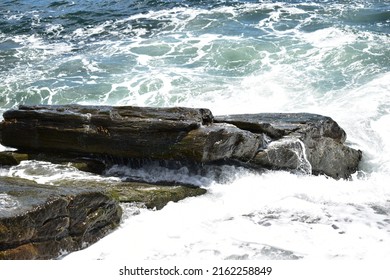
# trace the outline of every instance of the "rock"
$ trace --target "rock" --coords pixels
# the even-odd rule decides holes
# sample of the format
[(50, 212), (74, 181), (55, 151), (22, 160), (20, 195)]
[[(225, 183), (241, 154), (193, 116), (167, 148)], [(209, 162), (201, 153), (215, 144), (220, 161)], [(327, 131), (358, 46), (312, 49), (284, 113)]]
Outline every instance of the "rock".
[(104, 236), (118, 225), (121, 215), (121, 209), (118, 205), (118, 202), (134, 203), (148, 207), (147, 208), (159, 210), (171, 201), (176, 202), (185, 198), (205, 194), (205, 189), (192, 186), (187, 186), (165, 182), (155, 183), (131, 182), (125, 182), (113, 179), (97, 180), (92, 177), (81, 182), (77, 179), (58, 179), (50, 185), (37, 184), (28, 180), (16, 178), (0, 177), (0, 259), (49, 259), (56, 258), (61, 254), (78, 250), (84, 248)]
[(239, 129), (235, 126), (224, 124), (212, 124), (214, 125), (204, 126), (191, 131), (179, 142), (171, 148), (171, 152), (176, 155), (175, 159), (190, 159), (196, 162), (209, 162), (230, 159), (234, 159), (246, 162), (252, 159), (255, 155), (258, 149), (262, 144), (262, 137), (251, 132)]
[(30, 159), (29, 158), (28, 154), (19, 153), (15, 152), (6, 151), (2, 151), (1, 153), (0, 151), (0, 165), (8, 165), (6, 166), (18, 165), (21, 161), (26, 160)]
[(4, 120), (1, 124), (1, 145), (17, 148), (21, 151), (33, 151), (49, 153), (72, 153), (80, 155), (100, 155), (124, 158), (147, 158), (161, 160), (180, 160), (196, 162), (205, 162), (225, 159), (231, 157), (247, 160), (253, 157), (261, 140), (259, 137), (249, 132), (240, 130), (232, 126), (212, 124), (213, 117), (210, 111), (206, 109), (174, 108), (121, 107), (69, 105), (65, 106), (20, 106), (18, 110), (9, 110), (4, 113)]
[(346, 133), (335, 121), (328, 117), (314, 114), (302, 113), (274, 113), (234, 115), (214, 117), (208, 109), (120, 107), (68, 105), (66, 106), (20, 106), (18, 110), (12, 110), (4, 112), (4, 121), (0, 124), (1, 137), (0, 141), (3, 145), (17, 148), (20, 152), (70, 155), (80, 158), (117, 158), (135, 160), (157, 160), (179, 161), (185, 164), (216, 164), (227, 162), (254, 167), (258, 169), (264, 168), (298, 170), (308, 174), (323, 174), (337, 179), (350, 177), (357, 169), (363, 153), (345, 145)]
[(314, 114), (302, 113), (288, 113), (284, 114), (278, 113), (264, 113), (262, 114), (218, 116), (214, 118), (216, 123), (228, 123), (236, 125), (239, 128), (251, 131), (253, 133), (259, 133), (268, 136), (268, 144), (261, 149), (256, 155), (252, 161), (253, 164), (269, 168), (282, 169), (299, 170), (309, 174), (324, 174), (337, 179), (341, 178), (348, 179), (357, 169), (362, 156), (362, 152), (344, 145), (346, 138), (346, 133), (336, 122), (329, 117)]
[(258, 152), (255, 157), (251, 162), (257, 166), (260, 166), (268, 168), (273, 168), (291, 170), (296, 170), (308, 174), (312, 174), (312, 168), (311, 164), (308, 160), (306, 155), (304, 143), (298, 139), (290, 138), (282, 138), (282, 139), (270, 142), (268, 146), (263, 150)]
[[(207, 190), (203, 188), (192, 186), (185, 186), (179, 183), (175, 184), (170, 184), (167, 182), (154, 183), (117, 181), (113, 182), (95, 181), (90, 181), (86, 183), (91, 188), (101, 188), (107, 191), (109, 196), (120, 202), (127, 203), (139, 203), (145, 205), (147, 208), (152, 209), (160, 210), (170, 202), (177, 202), (188, 197), (193, 197), (205, 194)], [(67, 180), (62, 180), (56, 184), (61, 186), (65, 186), (69, 188), (78, 188), (79, 182), (75, 180)]]
[(315, 114), (305, 113), (261, 113), (259, 114), (244, 114), (220, 116), (216, 116), (213, 120), (217, 123), (228, 123), (233, 124), (239, 128), (250, 131), (254, 133), (264, 133), (274, 140), (279, 139), (296, 131), (304, 132), (311, 137), (328, 137), (344, 144), (346, 137), (345, 131), (334, 121), (329, 117)]
[(116, 201), (108, 196), (102, 189), (94, 189), (83, 187), (71, 188), (42, 185), (23, 179), (0, 177), (0, 259), (50, 259), (58, 257), (64, 251), (71, 252), (79, 249), (98, 240), (116, 227), (119, 223), (121, 215), (121, 209)]
[(121, 202), (138, 202), (144, 204), (147, 208), (152, 209), (160, 210), (170, 202), (177, 202), (184, 199), (188, 197), (193, 197), (203, 195), (208, 191), (206, 189), (198, 187), (174, 186), (161, 186), (144, 183), (129, 182), (128, 184), (123, 184), (111, 186), (111, 195), (115, 196)]
[(169, 108), (158, 110), (154, 108), (126, 107), (114, 107), (67, 105), (69, 106), (34, 106), (30, 107), (20, 106), (19, 110), (11, 110), (4, 113), (4, 120), (2, 124), (2, 145), (11, 146), (21, 150), (55, 153), (62, 152), (88, 155), (92, 154), (107, 155), (119, 157), (140, 158), (147, 156), (163, 159), (170, 157), (169, 148), (182, 139), (189, 131), (209, 123), (212, 117), (211, 112), (207, 110), (199, 109)]

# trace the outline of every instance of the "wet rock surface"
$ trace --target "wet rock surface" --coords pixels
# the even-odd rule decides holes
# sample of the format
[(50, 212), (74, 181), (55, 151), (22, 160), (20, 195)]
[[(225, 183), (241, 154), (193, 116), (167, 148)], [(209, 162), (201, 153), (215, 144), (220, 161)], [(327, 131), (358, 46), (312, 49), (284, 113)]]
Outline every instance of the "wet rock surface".
[(336, 179), (348, 179), (357, 169), (362, 156), (362, 152), (349, 147), (344, 144), (346, 139), (346, 133), (334, 120), (329, 117), (314, 114), (302, 113), (262, 113), (264, 114), (239, 115), (219, 116), (215, 118), (215, 122), (222, 123), (229, 123), (235, 125), (239, 128), (247, 130), (253, 133), (261, 133), (269, 142), (257, 153), (252, 162), (260, 166), (277, 169), (300, 170), (308, 174), (324, 174)]
[[(193, 197), (205, 194), (207, 190), (203, 188), (192, 186), (185, 186), (179, 183), (175, 184), (168, 184), (168, 182), (153, 183), (120, 181), (112, 182), (108, 181), (92, 182), (91, 181), (86, 184), (91, 188), (104, 189), (108, 195), (117, 201), (123, 203), (138, 203), (145, 206), (146, 208), (151, 209), (160, 210), (170, 202), (176, 202), (189, 197)], [(63, 180), (57, 184), (59, 184), (71, 188), (77, 188), (80, 183), (75, 180)]]
[(28, 180), (4, 177), (0, 177), (0, 259), (49, 259), (58, 257), (63, 252), (69, 252), (81, 249), (87, 244), (94, 243), (116, 227), (119, 223), (122, 211), (118, 203), (101, 189), (93, 189), (80, 186), (76, 188), (60, 187), (37, 184)]
[(301, 170), (309, 174), (324, 174), (337, 179), (347, 178), (357, 170), (362, 153), (345, 145), (346, 133), (331, 117), (305, 113), (272, 113), (222, 116), (214, 117), (209, 109), (176, 108), (124, 107), (68, 105), (64, 106), (21, 106), (16, 110), (9, 110), (4, 113), (4, 120), (1, 124), (1, 145), (13, 147), (21, 151), (68, 154), (80, 157), (87, 156), (108, 156), (120, 158), (164, 160), (177, 160), (185, 162), (208, 163), (233, 160), (239, 163), (249, 163), (260, 168)]
[[(77, 162), (66, 162), (63, 157), (58, 165), (42, 161), (30, 160), (22, 162), (17, 166), (10, 168), (10, 176), (31, 175), (31, 179), (47, 178), (57, 173), (77, 172), (75, 177), (71, 176), (56, 176), (48, 180), (49, 184), (38, 184), (32, 181), (15, 177), (0, 177), (0, 259), (52, 259), (64, 254), (84, 248), (103, 237), (119, 224), (121, 217), (121, 207), (129, 203), (155, 210), (160, 210), (170, 202), (176, 202), (185, 198), (205, 194), (207, 189), (170, 182), (161, 182), (149, 183), (120, 180), (114, 177), (97, 176), (74, 170), (78, 168), (84, 170), (84, 162), (79, 167)], [(46, 155), (42, 156), (46, 160), (51, 158)], [(19, 173), (22, 169), (24, 173)]]
[[(22, 150), (46, 152), (62, 152), (87, 155), (91, 154), (100, 155), (106, 155), (129, 158), (142, 158), (146, 157), (158, 159), (170, 159), (177, 158), (186, 159), (184, 155), (191, 155), (192, 147), (184, 146), (180, 150), (176, 145), (191, 131), (211, 122), (212, 118), (211, 112), (206, 109), (167, 108), (163, 109), (134, 107), (115, 107), (67, 105), (69, 106), (20, 106), (18, 110), (11, 110), (4, 113), (4, 120), (2, 124), (2, 144)], [(202, 136), (209, 132), (205, 131), (202, 135), (196, 135), (193, 140), (203, 140)], [(207, 155), (200, 154), (197, 160), (208, 159)]]

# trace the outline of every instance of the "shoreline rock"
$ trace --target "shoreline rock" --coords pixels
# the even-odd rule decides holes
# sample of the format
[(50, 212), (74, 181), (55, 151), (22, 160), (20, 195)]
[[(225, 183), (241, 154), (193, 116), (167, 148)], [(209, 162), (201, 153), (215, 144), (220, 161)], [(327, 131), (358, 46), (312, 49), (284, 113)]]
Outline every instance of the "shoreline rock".
[(0, 177), (0, 189), (2, 205), (0, 212), (0, 259), (51, 259), (60, 256), (63, 251), (71, 252), (83, 248), (86, 244), (90, 244), (95, 242), (117, 227), (120, 221), (122, 211), (118, 203), (107, 195), (100, 189), (91, 189), (83, 187), (71, 188), (52, 186), (37, 184), (31, 181), (17, 178)]
[(358, 166), (362, 157), (362, 152), (349, 147), (344, 144), (346, 140), (346, 133), (334, 120), (329, 117), (320, 115), (304, 113), (262, 113), (262, 114), (219, 116), (215, 117), (215, 122), (220, 123), (229, 123), (235, 125), (239, 128), (247, 130), (253, 133), (261, 133), (269, 138), (266, 146), (257, 153), (252, 162), (256, 165), (274, 169), (301, 170), (307, 174), (319, 175), (324, 174), (335, 179), (347, 179), (358, 170)]
[(89, 158), (109, 157), (126, 159), (180, 161), (186, 164), (217, 164), (223, 162), (231, 162), (244, 165), (248, 164), (258, 169), (265, 168), (303, 171), (308, 174), (324, 174), (336, 179), (348, 179), (357, 169), (363, 153), (345, 145), (346, 133), (331, 117), (305, 113), (272, 113), (220, 116), (214, 117), (210, 110), (176, 107), (172, 108), (88, 106), (76, 105), (46, 106), (20, 106), (19, 109), (6, 111), (0, 127), (0, 144), (15, 148), (21, 152), (54, 154), (60, 157)]

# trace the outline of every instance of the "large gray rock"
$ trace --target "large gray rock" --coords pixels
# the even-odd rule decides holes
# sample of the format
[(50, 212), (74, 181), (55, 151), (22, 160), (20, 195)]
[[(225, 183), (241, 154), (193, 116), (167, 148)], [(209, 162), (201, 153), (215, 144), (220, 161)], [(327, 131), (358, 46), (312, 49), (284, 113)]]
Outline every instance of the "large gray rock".
[(258, 149), (263, 143), (261, 136), (238, 128), (235, 126), (227, 124), (212, 124), (207, 126), (203, 126), (191, 131), (179, 142), (171, 148), (170, 152), (175, 155), (175, 159), (187, 159), (198, 162), (211, 162), (220, 160), (231, 159), (243, 161), (250, 161), (255, 155)]
[(212, 123), (213, 117), (210, 111), (206, 109), (174, 108), (165, 108), (117, 107), (69, 105), (67, 106), (20, 106), (18, 110), (9, 110), (4, 113), (4, 120), (1, 124), (1, 141), (2, 145), (16, 148), (23, 151), (33, 151), (65, 153), (104, 155), (126, 158), (147, 158), (159, 160), (181, 160), (195, 162), (208, 162), (231, 158), (247, 160), (253, 158), (258, 147), (262, 143), (260, 137), (250, 132), (241, 130), (229, 125), (217, 125)]
[(78, 250), (98, 240), (116, 227), (119, 223), (122, 211), (118, 203), (101, 189), (81, 187), (71, 188), (42, 185), (26, 180), (14, 178), (0, 177), (0, 259), (50, 259), (58, 257), (63, 252), (69, 252)]
[(299, 170), (309, 174), (325, 174), (336, 179), (347, 178), (357, 170), (362, 153), (345, 145), (346, 132), (331, 118), (315, 114), (299, 113), (282, 114), (278, 113), (235, 115), (213, 117), (212, 113), (206, 109), (177, 108), (119, 107), (68, 105), (66, 106), (20, 106), (18, 110), (11, 110), (4, 113), (4, 121), (0, 124), (1, 144), (29, 152), (57, 154), (71, 154), (78, 156), (105, 156), (118, 158), (179, 161), (185, 164), (191, 163), (210, 164), (229, 161), (241, 164), (248, 164), (257, 168), (265, 168)]
[(264, 114), (240, 115), (232, 115), (215, 117), (215, 122), (233, 124), (240, 128), (256, 133), (260, 133), (268, 137), (268, 144), (261, 149), (256, 155), (252, 161), (256, 165), (271, 168), (280, 169), (299, 170), (309, 174), (324, 174), (337, 179), (342, 178), (346, 179), (357, 170), (362, 156), (362, 152), (344, 145), (346, 138), (346, 133), (334, 120), (329, 117), (314, 114), (302, 113), (262, 113)]

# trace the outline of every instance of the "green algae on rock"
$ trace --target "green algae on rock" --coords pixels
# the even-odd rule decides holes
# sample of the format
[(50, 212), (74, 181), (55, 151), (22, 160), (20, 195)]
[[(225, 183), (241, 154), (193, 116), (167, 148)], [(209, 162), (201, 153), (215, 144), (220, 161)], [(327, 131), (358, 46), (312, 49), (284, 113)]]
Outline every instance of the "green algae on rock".
[[(188, 197), (193, 197), (205, 194), (207, 190), (200, 187), (182, 185), (179, 183), (175, 184), (161, 183), (130, 182), (114, 181), (91, 181), (93, 180), (84, 182), (84, 185), (86, 185), (90, 188), (104, 189), (110, 197), (122, 203), (139, 203), (145, 205), (147, 208), (152, 209), (160, 210), (170, 202), (177, 202)], [(56, 182), (57, 185), (61, 186), (65, 186), (69, 188), (76, 188), (81, 183), (76, 180), (67, 179)]]

